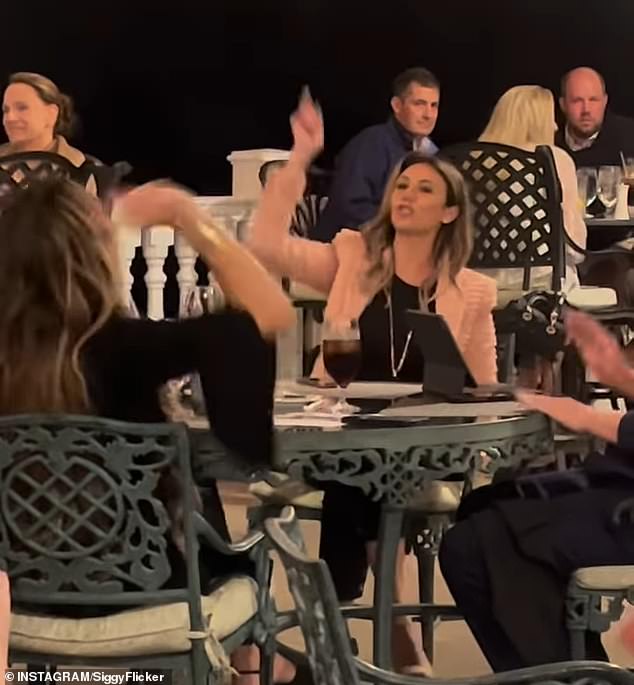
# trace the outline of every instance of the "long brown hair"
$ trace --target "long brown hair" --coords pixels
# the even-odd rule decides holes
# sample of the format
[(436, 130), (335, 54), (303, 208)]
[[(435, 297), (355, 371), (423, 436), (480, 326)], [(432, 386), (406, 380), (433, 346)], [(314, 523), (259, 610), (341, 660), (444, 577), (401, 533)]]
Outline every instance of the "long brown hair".
[(79, 186), (67, 179), (32, 180), (27, 188), (13, 191), (13, 196), (0, 215), (0, 368), (0, 414), (28, 412), (90, 412), (91, 408), (80, 360), (82, 346), (120, 306), (120, 292), (117, 285), (114, 240), (111, 226), (97, 202)]
[(424, 164), (433, 168), (445, 181), (447, 194), (446, 207), (457, 207), (459, 211), (455, 220), (443, 226), (438, 232), (432, 248), (432, 260), (435, 267), (434, 279), (440, 274), (446, 274), (450, 281), (455, 284), (456, 275), (467, 263), (473, 247), (473, 228), (471, 222), (471, 212), (467, 189), (463, 176), (453, 165), (438, 158), (425, 155), (418, 152), (411, 152), (395, 168), (388, 181), (378, 213), (375, 218), (366, 223), (361, 229), (365, 240), (367, 254), (370, 262), (370, 267), (367, 275), (370, 280), (379, 277), (381, 287), (387, 286), (393, 276), (393, 257), (386, 262), (384, 255), (387, 248), (391, 248), (394, 241), (395, 231), (391, 221), (391, 198), (399, 177), (407, 168), (415, 164)]

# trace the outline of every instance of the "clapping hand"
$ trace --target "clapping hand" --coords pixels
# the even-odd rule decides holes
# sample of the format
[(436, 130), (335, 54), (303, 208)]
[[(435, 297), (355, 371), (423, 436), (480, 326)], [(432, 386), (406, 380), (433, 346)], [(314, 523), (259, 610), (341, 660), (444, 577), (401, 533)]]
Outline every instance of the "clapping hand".
[(292, 152), (293, 157), (306, 167), (310, 164), (323, 148), (324, 142), (324, 130), (322, 114), (320, 109), (306, 88), (302, 93), (297, 110), (291, 116), (290, 121), (294, 140)]
[(563, 426), (572, 431), (580, 433), (585, 432), (588, 428), (589, 411), (592, 411), (590, 407), (570, 397), (555, 397), (548, 395), (535, 393), (527, 390), (518, 390), (515, 395), (518, 401), (527, 408), (547, 415)]
[(602, 326), (589, 315), (575, 310), (568, 310), (565, 315), (566, 332), (569, 341), (575, 345), (587, 369), (592, 373), (596, 380), (610, 388), (620, 390), (626, 395), (630, 395), (634, 386), (634, 372), (617, 340)]

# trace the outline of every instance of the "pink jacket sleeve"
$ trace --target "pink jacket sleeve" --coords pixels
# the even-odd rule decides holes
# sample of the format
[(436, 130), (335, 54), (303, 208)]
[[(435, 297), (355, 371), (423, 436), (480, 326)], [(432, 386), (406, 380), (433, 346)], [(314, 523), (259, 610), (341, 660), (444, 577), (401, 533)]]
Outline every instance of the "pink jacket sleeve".
[(497, 365), (496, 334), (492, 311), (496, 305), (497, 299), (496, 283), (493, 279), (487, 278), (476, 285), (480, 291), (476, 304), (470, 305), (473, 322), (469, 338), (463, 353), (465, 361), (476, 382), (481, 385), (497, 383)]
[(309, 286), (325, 294), (329, 293), (337, 271), (338, 261), (333, 245), (291, 236), (289, 231), (296, 205), (300, 201), (305, 185), (305, 170), (291, 161), (271, 176), (264, 189), (254, 214), (247, 245), (266, 267), (279, 274)]

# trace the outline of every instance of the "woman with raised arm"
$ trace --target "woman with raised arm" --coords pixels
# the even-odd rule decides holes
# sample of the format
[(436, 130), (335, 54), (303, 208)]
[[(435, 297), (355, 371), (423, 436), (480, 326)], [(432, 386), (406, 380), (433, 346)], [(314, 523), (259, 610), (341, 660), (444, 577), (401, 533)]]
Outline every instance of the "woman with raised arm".
[[(195, 371), (200, 374), (211, 428), (247, 470), (270, 465), (272, 446), (272, 410), (276, 359), (271, 341), (294, 321), (292, 308), (279, 285), (243, 247), (213, 224), (186, 192), (163, 184), (148, 184), (119, 197), (114, 213), (132, 225), (169, 224), (182, 233), (213, 270), (232, 307), (224, 311), (180, 321), (156, 321), (127, 318), (121, 298), (115, 229), (96, 199), (68, 180), (52, 179), (31, 182), (26, 190), (18, 189), (0, 215), (0, 394), (0, 415), (40, 412), (91, 414), (128, 421), (150, 422), (166, 420), (159, 398), (161, 387), (169, 380)], [(202, 554), (201, 579), (210, 580), (238, 570), (251, 572), (250, 561)], [(165, 502), (174, 524), (181, 492), (177, 471), (164, 474), (157, 492), (166, 493)], [(220, 499), (214, 486), (209, 489), (206, 510), (219, 533), (228, 535)], [(235, 666), (245, 674), (235, 681), (241, 685), (257, 685), (251, 647), (240, 654)], [(178, 530), (173, 530), (172, 583), (186, 584), (183, 559), (179, 555)], [(292, 669), (278, 667), (279, 682), (288, 682)]]
[[(321, 114), (309, 96), (304, 96), (291, 120), (294, 143), (288, 163), (267, 182), (253, 219), (250, 246), (263, 262), (278, 273), (310, 286), (328, 296), (325, 318), (330, 324), (358, 320), (363, 355), (358, 379), (422, 383), (424, 359), (415, 344), (405, 313), (409, 308), (436, 313), (445, 319), (476, 382), (483, 384), (497, 382), (495, 336), (492, 314), (496, 289), (494, 280), (465, 268), (471, 250), (472, 236), (466, 188), (461, 174), (452, 166), (434, 157), (411, 152), (395, 169), (387, 185), (378, 215), (357, 231), (342, 229), (331, 243), (320, 243), (289, 235), (291, 217), (304, 189), (307, 167), (323, 146), (323, 126)], [(374, 561), (380, 506), (354, 488), (327, 484), (324, 497), (320, 554), (328, 563), (341, 601), (352, 601), (361, 595), (369, 562)], [(417, 646), (408, 621), (395, 621), (393, 647), (395, 665), (402, 672), (429, 674), (430, 670), (425, 655)], [(397, 570), (396, 601), (402, 601), (404, 549), (401, 545)], [(324, 376), (323, 364), (319, 358), (313, 375)]]

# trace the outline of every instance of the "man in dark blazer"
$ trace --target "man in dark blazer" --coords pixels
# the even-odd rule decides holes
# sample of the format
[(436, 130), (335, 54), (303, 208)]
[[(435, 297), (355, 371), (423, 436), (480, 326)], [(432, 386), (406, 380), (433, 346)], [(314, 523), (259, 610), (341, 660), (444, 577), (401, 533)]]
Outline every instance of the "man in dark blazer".
[(391, 102), (392, 114), (386, 122), (366, 128), (349, 141), (337, 158), (335, 172), (329, 192), (328, 202), (317, 223), (310, 232), (310, 238), (328, 242), (343, 228), (358, 228), (377, 213), (389, 175), (401, 158), (414, 149), (434, 155), (438, 149), (429, 137), (436, 124), (439, 102), (439, 83), (435, 76), (425, 68), (415, 67), (402, 72), (394, 81)]

